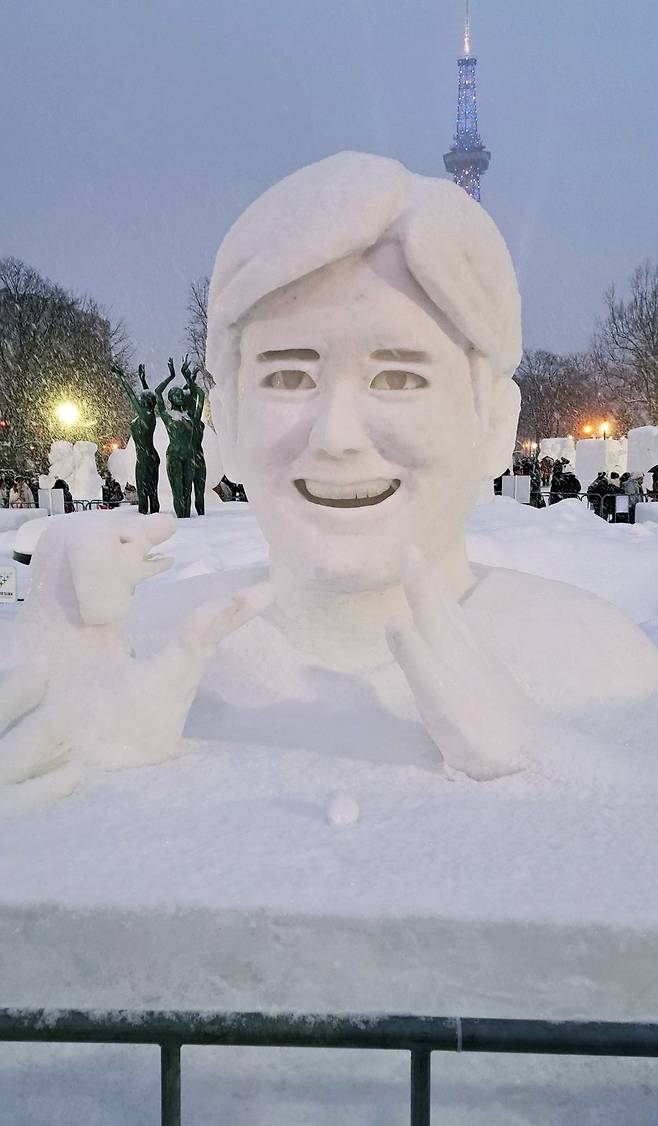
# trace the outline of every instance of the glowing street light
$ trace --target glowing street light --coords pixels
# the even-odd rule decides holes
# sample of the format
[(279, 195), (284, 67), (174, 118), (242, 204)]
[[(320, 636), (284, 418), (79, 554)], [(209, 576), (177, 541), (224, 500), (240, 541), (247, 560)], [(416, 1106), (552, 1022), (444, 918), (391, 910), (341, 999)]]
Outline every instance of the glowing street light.
[(79, 407), (73, 401), (63, 401), (57, 405), (54, 412), (57, 419), (64, 426), (72, 427), (79, 423), (81, 414)]
[(590, 436), (592, 432), (593, 427), (589, 424), (587, 424), (583, 426), (583, 432), (586, 436)]
[(609, 429), (609, 423), (605, 420), (601, 425), (600, 429), (604, 440), (607, 438)]

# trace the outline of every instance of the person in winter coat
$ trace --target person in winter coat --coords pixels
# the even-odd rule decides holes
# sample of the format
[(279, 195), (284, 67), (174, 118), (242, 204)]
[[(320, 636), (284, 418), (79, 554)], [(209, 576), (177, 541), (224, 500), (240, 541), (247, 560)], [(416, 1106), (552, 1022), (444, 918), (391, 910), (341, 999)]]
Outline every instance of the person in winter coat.
[(119, 484), (113, 477), (109, 470), (105, 475), (105, 482), (102, 488), (102, 496), (103, 502), (107, 504), (110, 508), (115, 508), (119, 506), (124, 499), (122, 490)]
[(604, 498), (608, 491), (609, 487), (609, 483), (605, 471), (600, 471), (597, 475), (596, 479), (590, 484), (587, 490), (587, 495), (590, 506), (596, 515), (605, 519), (604, 506), (603, 507)]
[(549, 505), (553, 505), (562, 499), (562, 481), (564, 474), (564, 466), (563, 459), (559, 459), (554, 462), (549, 499)]
[(26, 481), (22, 477), (18, 476), (9, 493), (9, 507), (14, 508), (26, 508), (35, 506), (34, 497), (30, 488)]
[(602, 508), (601, 515), (606, 520), (614, 518), (616, 514), (616, 506), (615, 497), (622, 493), (619, 474), (615, 472), (611, 472), (606, 493), (602, 501)]
[(556, 462), (554, 467), (549, 500), (549, 504), (551, 505), (567, 498), (578, 496), (581, 490), (581, 483), (573, 472), (565, 470), (569, 463), (568, 459), (563, 457)]
[(623, 483), (623, 489), (629, 498), (629, 522), (634, 524), (636, 504), (645, 499), (642, 485), (643, 479), (643, 474), (639, 473), (624, 475), (626, 479)]
[(65, 513), (73, 512), (75, 508), (70, 490), (66, 481), (60, 478), (55, 481), (53, 488), (62, 490), (64, 494), (64, 507)]
[(654, 501), (658, 501), (658, 465), (655, 465), (647, 471), (652, 475), (652, 484), (650, 494)]
[(542, 481), (541, 468), (537, 458), (529, 459), (528, 471), (531, 477), (530, 488), (530, 495), (529, 504), (535, 508), (545, 508), (545, 501), (542, 494)]
[(575, 473), (568, 471), (563, 474), (562, 479), (562, 487), (563, 499), (578, 497), (582, 488), (580, 480), (576, 477)]
[(543, 488), (549, 486), (554, 463), (552, 458), (545, 456), (540, 463), (541, 480)]

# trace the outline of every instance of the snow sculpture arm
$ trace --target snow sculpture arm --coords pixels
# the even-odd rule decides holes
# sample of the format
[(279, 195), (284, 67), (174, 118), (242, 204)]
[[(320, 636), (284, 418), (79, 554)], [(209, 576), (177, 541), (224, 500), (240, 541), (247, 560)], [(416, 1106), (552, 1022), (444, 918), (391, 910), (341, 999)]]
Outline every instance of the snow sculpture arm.
[(489, 780), (521, 770), (527, 765), (527, 751), (532, 729), (532, 704), (511, 675), (482, 644), (471, 628), (461, 607), (441, 585), (441, 580), (415, 548), (407, 550), (403, 566), (403, 580), (413, 620), (393, 620), (387, 628), (387, 639), (392, 652), (405, 674), (425, 726), (447, 765), (477, 780)]
[[(0, 788), (46, 776), (52, 780), (51, 796), (73, 789), (82, 773), (150, 764), (177, 754), (185, 720), (209, 656), (224, 638), (266, 607), (270, 600), (269, 586), (251, 587), (230, 600), (200, 606), (184, 624), (178, 635), (152, 658), (135, 659), (121, 626), (137, 583), (166, 568), (169, 561), (151, 554), (151, 549), (169, 536), (176, 524), (171, 516), (98, 515), (79, 520), (55, 519), (42, 536), (34, 556), (31, 592), (16, 628), (14, 650), (19, 657), (0, 680)], [(66, 767), (66, 787), (60, 771)]]

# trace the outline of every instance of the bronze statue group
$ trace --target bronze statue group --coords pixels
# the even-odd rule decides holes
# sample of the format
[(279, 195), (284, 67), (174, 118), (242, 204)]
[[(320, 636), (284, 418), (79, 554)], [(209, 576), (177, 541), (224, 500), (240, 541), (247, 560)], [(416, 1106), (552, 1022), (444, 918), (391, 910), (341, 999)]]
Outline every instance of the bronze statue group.
[(158, 485), (160, 459), (154, 444), (154, 438), (157, 416), (161, 418), (166, 428), (169, 440), (166, 456), (166, 469), (172, 492), (175, 513), (179, 518), (190, 517), (193, 491), (195, 508), (198, 515), (203, 515), (206, 478), (206, 469), (203, 447), (204, 424), (202, 418), (205, 394), (198, 382), (199, 368), (191, 368), (187, 355), (180, 368), (185, 385), (172, 387), (165, 402), (164, 390), (176, 377), (173, 359), (168, 360), (169, 375), (151, 392), (146, 380), (144, 365), (139, 364), (138, 375), (142, 390), (138, 395), (124, 371), (116, 366), (112, 369), (121, 382), (136, 413), (131, 423), (131, 432), (136, 452), (136, 487), (140, 514), (159, 512)]

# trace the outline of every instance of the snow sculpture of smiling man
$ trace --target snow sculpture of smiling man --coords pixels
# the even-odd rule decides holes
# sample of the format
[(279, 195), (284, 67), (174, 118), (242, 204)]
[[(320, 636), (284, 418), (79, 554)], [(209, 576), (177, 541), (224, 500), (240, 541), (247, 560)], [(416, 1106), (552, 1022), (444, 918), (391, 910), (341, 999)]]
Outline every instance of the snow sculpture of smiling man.
[[(511, 378), (520, 357), (520, 303), (512, 264), (501, 236), (482, 208), (451, 183), (414, 176), (393, 160), (345, 153), (300, 171), (269, 190), (244, 213), (220, 247), (210, 291), (207, 366), (217, 380), (212, 404), (228, 476), (243, 482), (270, 546), (272, 585), (197, 612), (179, 637), (149, 661), (135, 662), (116, 623), (127, 612), (133, 585), (156, 568), (148, 548), (171, 533), (158, 517), (100, 518), (102, 527), (63, 519), (46, 534), (33, 563), (32, 593), (22, 616), (21, 660), (32, 654), (29, 676), (14, 672), (0, 689), (0, 784), (32, 777), (62, 794), (76, 783), (75, 762), (95, 770), (150, 763), (177, 753), (183, 725), (205, 666), (202, 713), (211, 711), (219, 739), (312, 746), (319, 725), (339, 743), (346, 738), (345, 715), (369, 757), (386, 758), (386, 737), (404, 761), (427, 755), (479, 781), (521, 770), (547, 731), (566, 754), (576, 718), (608, 706), (637, 706), (658, 693), (658, 660), (652, 643), (614, 607), (575, 588), (518, 573), (469, 565), (463, 528), (484, 480), (501, 472), (508, 462), (518, 417), (519, 392)], [(95, 709), (63, 707), (68, 681), (93, 680)], [(104, 680), (109, 680), (108, 706), (127, 700), (120, 738), (99, 702)], [(533, 638), (519, 660), (519, 636)], [(624, 654), (624, 678), (617, 677), (619, 653)]]
[[(452, 183), (413, 175), (395, 161), (347, 152), (301, 170), (269, 190), (244, 213), (219, 249), (210, 291), (207, 365), (217, 381), (213, 405), (229, 477), (243, 481), (269, 543), (276, 601), (268, 620), (299, 651), (368, 677), (387, 704), (400, 693), (383, 672), (392, 653), (412, 692), (416, 709), (447, 764), (481, 780), (522, 769), (541, 718), (537, 705), (571, 707), (615, 694), (613, 635), (632, 655), (637, 696), (656, 693), (658, 675), (655, 648), (621, 614), (580, 591), (510, 572), (473, 570), (465, 559), (464, 524), (485, 479), (499, 474), (509, 462), (518, 418), (519, 389), (511, 379), (521, 355), (520, 300), (510, 256), (496, 227), (483, 209)], [(524, 656), (523, 687), (515, 677), (520, 624), (535, 629), (540, 652)], [(565, 676), (554, 659), (562, 651), (576, 654)], [(606, 649), (610, 654), (610, 674), (600, 670)], [(545, 647), (546, 628), (554, 641)]]

